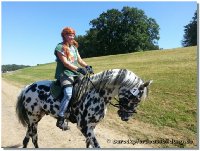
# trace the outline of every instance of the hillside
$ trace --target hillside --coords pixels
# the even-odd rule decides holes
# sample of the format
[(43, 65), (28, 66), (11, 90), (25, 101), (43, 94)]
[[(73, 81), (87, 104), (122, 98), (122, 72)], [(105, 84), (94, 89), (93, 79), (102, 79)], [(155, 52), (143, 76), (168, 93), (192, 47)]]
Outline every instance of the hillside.
[[(107, 127), (113, 128), (121, 132), (126, 134), (131, 138), (136, 138), (140, 140), (152, 140), (169, 139), (178, 140), (179, 143), (163, 143), (152, 144), (156, 147), (188, 147), (196, 148), (197, 142), (197, 67), (197, 47), (187, 47), (185, 48), (180, 48), (168, 50), (162, 50), (150, 51), (119, 55), (111, 56), (99, 57), (84, 59), (87, 63), (93, 66), (95, 73), (112, 68), (125, 68), (131, 70), (145, 80), (151, 79), (155, 81), (151, 86), (148, 100), (140, 104), (137, 115), (133, 119), (126, 123), (122, 122), (118, 117), (115, 108), (109, 107), (107, 116), (101, 124)], [(4, 80), (12, 82), (13, 85), (20, 86), (25, 85), (38, 80), (50, 79), (54, 79), (55, 63), (51, 63), (49, 64), (41, 65), (34, 67), (25, 68), (15, 72), (3, 74), (2, 76)], [(193, 143), (180, 143), (180, 141), (188, 141)]]

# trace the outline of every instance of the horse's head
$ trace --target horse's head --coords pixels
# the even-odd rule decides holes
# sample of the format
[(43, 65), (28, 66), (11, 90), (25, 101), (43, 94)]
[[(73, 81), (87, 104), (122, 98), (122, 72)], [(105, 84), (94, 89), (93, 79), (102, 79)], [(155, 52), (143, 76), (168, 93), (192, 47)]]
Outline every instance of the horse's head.
[(121, 120), (126, 121), (130, 120), (128, 119), (134, 114), (132, 113), (136, 113), (136, 108), (138, 104), (141, 100), (146, 98), (148, 94), (148, 87), (152, 82), (152, 80), (141, 84), (138, 86), (131, 89), (129, 89), (125, 87), (121, 87), (119, 91), (119, 107), (118, 114), (121, 118)]

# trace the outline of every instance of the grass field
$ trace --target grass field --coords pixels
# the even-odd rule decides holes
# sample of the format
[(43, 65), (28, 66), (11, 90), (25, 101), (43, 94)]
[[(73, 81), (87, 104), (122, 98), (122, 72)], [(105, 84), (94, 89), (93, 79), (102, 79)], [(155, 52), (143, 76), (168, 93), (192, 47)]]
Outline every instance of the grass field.
[[(95, 73), (112, 68), (125, 68), (132, 71), (145, 80), (152, 80), (154, 81), (150, 88), (150, 92), (148, 100), (144, 102), (142, 102), (138, 108), (138, 114), (134, 116), (134, 120), (130, 121), (125, 125), (114, 113), (115, 111), (114, 107), (110, 107), (106, 119), (109, 119), (104, 125), (118, 129), (127, 133), (130, 137), (134, 137), (142, 139), (174, 139), (186, 141), (190, 140), (194, 143), (184, 144), (179, 143), (175, 144), (155, 144), (159, 147), (197, 147), (197, 97), (197, 47), (186, 47), (184, 48), (180, 48), (168, 50), (161, 50), (149, 51), (134, 53), (111, 56), (88, 58), (84, 60), (89, 64), (93, 66)], [(54, 63), (47, 64), (41, 65), (34, 67), (30, 67), (10, 73), (2, 74), (3, 79), (11, 81), (14, 84), (21, 85), (25, 85), (35, 81), (47, 79), (54, 79), (54, 75), (56, 64)], [(134, 125), (134, 121), (140, 121), (144, 125), (144, 130), (140, 129), (136, 130), (132, 128)], [(144, 132), (147, 127), (155, 132), (150, 133), (150, 131)]]

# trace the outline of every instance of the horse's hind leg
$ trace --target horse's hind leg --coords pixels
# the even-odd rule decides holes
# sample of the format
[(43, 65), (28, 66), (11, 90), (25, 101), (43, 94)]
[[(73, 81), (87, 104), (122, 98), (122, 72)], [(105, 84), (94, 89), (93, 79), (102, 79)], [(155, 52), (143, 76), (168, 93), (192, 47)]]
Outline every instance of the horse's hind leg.
[(38, 148), (38, 140), (37, 127), (38, 123), (33, 123), (31, 128), (32, 132), (32, 136), (31, 134), (33, 145), (34, 143), (35, 148)]
[(27, 148), (28, 142), (29, 144), (30, 137), (29, 133), (31, 130), (30, 126), (28, 124), (28, 128), (26, 134), (26, 135), (23, 141), (23, 148)]
[(35, 148), (38, 148), (38, 138), (37, 129), (38, 123), (42, 118), (45, 114), (43, 112), (39, 112), (36, 114), (28, 115), (29, 121), (27, 132), (25, 137), (23, 141), (23, 148), (26, 148), (31, 137)]
[(28, 125), (28, 129), (25, 137), (23, 141), (23, 147), (26, 148), (30, 139), (31, 138), (32, 138), (32, 142), (35, 148), (39, 148), (38, 143), (38, 138), (37, 129), (38, 123), (42, 118), (45, 114), (39, 107), (35, 105), (36, 106), (34, 106), (30, 108), (29, 107), (29, 111), (27, 111), (29, 123)]
[(35, 123), (31, 123), (33, 124), (28, 125), (28, 129), (25, 137), (23, 141), (23, 148), (27, 148), (28, 143), (30, 139), (30, 136), (32, 138), (32, 142), (33, 142), (35, 148), (38, 148), (38, 140), (37, 129), (37, 125), (39, 124)]

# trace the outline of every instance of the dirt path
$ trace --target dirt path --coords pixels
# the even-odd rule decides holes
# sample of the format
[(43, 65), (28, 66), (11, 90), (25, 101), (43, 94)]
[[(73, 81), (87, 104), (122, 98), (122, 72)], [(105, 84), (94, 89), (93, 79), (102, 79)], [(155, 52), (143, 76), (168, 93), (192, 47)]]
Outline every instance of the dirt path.
[[(22, 147), (22, 141), (24, 137), (26, 132), (26, 128), (25, 128), (19, 123), (15, 112), (15, 108), (17, 97), (20, 92), (21, 88), (13, 85), (3, 80), (2, 81), (2, 104), (1, 133), (1, 143), (3, 148), (10, 147)], [(56, 120), (49, 116), (45, 116), (39, 123), (38, 127), (39, 147), (42, 148), (85, 148), (85, 138), (80, 132), (77, 128), (75, 124), (70, 123), (70, 131), (62, 131), (55, 126)], [(115, 140), (128, 140), (129, 138), (127, 135), (123, 134), (116, 130), (104, 127), (100, 123), (97, 127), (95, 132), (98, 140), (102, 148), (147, 148), (151, 146), (147, 146), (136, 144), (135, 145), (129, 144), (116, 144), (112, 142)], [(30, 140), (28, 148), (33, 148), (32, 142)]]

